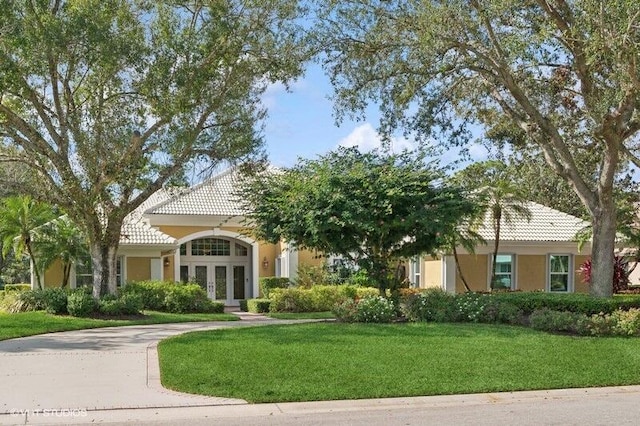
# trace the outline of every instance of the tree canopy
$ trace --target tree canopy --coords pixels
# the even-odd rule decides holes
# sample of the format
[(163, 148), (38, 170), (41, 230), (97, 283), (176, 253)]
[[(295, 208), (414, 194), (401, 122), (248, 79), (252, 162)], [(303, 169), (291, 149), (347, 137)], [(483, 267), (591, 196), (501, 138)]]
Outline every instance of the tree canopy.
[(274, 243), (284, 240), (290, 242), (294, 247), (318, 250), (327, 255), (339, 255), (354, 262), (366, 270), (382, 291), (393, 285), (393, 261), (426, 253), (432, 253), (445, 244), (448, 236), (464, 218), (474, 212), (475, 207), (459, 188), (445, 184), (442, 172), (427, 163), (419, 156), (406, 153), (390, 155), (379, 152), (360, 153), (356, 148), (340, 149), (313, 160), (302, 160), (293, 168), (277, 172), (260, 172), (243, 187), (242, 196), (247, 202), (248, 218), (255, 227), (256, 237)]
[[(326, 52), (326, 65), (336, 89), (336, 105), (339, 113), (361, 112), (370, 100), (379, 101), (383, 116), (382, 130), (403, 127), (425, 138), (437, 137), (445, 143), (463, 143), (471, 137), (470, 125), (480, 124), (489, 129), (499, 124), (520, 132), (523, 150), (534, 144), (543, 154), (547, 165), (570, 185), (588, 211), (593, 227), (593, 296), (609, 296), (612, 292), (613, 258), (616, 223), (614, 195), (615, 177), (627, 160), (639, 166), (638, 135), (640, 128), (640, 15), (636, 0), (575, 0), (403, 1), (358, 0), (344, 1), (315, 2), (321, 22), (318, 29), (319, 46)], [(575, 158), (584, 151), (593, 153), (598, 163), (595, 179), (582, 173)]]
[(116, 254), (123, 219), (153, 193), (194, 161), (203, 160), (212, 166), (224, 160), (236, 160), (259, 153), (261, 145), (260, 124), (265, 115), (259, 97), (270, 83), (286, 82), (300, 74), (306, 55), (299, 42), (304, 35), (298, 24), (301, 11), (295, 0), (236, 0), (195, 2), (126, 0), (51, 1), (0, 1), (0, 142), (8, 148), (0, 151), (0, 161), (16, 162), (31, 170), (40, 183), (27, 189), (38, 199), (46, 200), (62, 208), (87, 236), (93, 261), (94, 295), (115, 290)]

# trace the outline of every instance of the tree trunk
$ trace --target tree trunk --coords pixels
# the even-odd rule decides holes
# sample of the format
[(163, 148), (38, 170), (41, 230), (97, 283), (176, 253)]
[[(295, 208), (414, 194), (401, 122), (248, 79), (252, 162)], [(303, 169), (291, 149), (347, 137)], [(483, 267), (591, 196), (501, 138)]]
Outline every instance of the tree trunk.
[(501, 219), (502, 213), (500, 209), (497, 209), (494, 213), (494, 250), (492, 262), (491, 277), (490, 284), (490, 288), (493, 292), (495, 282), (496, 272), (497, 258), (499, 247), (500, 235)]
[(456, 264), (456, 268), (465, 288), (467, 292), (471, 292), (471, 290), (463, 274), (460, 264), (456, 247), (454, 242), (453, 246), (453, 250), (454, 259)]
[(105, 294), (115, 294), (117, 289), (116, 280), (116, 267), (117, 261), (116, 254), (118, 245), (118, 241), (109, 241), (109, 238), (103, 238), (107, 241), (91, 242), (90, 249), (92, 259), (93, 275), (93, 295), (96, 299)]
[(604, 205), (599, 210), (592, 214), (593, 242), (592, 243), (592, 264), (590, 290), (590, 294), (595, 297), (612, 297), (612, 284), (614, 272), (614, 258), (616, 227), (616, 212), (614, 202), (609, 202), (600, 202)]
[(33, 269), (36, 279), (37, 288), (42, 289), (41, 279), (39, 270), (36, 261), (35, 256), (30, 243), (28, 240), (25, 245), (29, 256), (33, 265)]

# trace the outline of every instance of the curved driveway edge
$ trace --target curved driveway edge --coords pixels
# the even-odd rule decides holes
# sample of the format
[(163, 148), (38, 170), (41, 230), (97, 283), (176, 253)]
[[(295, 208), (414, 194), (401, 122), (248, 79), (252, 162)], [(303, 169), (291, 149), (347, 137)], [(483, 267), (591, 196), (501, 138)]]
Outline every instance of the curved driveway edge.
[(247, 404), (244, 400), (193, 395), (167, 390), (161, 386), (156, 345), (162, 339), (187, 332), (237, 327), (276, 324), (285, 324), (296, 322), (263, 318), (255, 321), (239, 321), (161, 324), (91, 329), (47, 334), (0, 341), (0, 414), (74, 410), (106, 410), (140, 408), (208, 406), (216, 405)]

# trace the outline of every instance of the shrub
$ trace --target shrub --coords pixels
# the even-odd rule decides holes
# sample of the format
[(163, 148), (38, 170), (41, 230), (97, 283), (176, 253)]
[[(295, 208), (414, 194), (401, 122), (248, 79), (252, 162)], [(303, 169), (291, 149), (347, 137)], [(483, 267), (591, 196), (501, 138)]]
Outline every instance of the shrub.
[(42, 302), (47, 313), (54, 314), (67, 314), (68, 292), (63, 288), (57, 288), (45, 288), (42, 292), (41, 296)]
[(409, 297), (404, 308), (404, 313), (407, 318), (412, 321), (424, 321), (447, 322), (456, 320), (456, 313), (455, 296), (437, 288), (433, 288), (414, 296)]
[(0, 290), (0, 301), (4, 298), (5, 294), (5, 290)]
[(241, 312), (248, 312), (247, 300), (245, 299), (243, 299), (238, 301), (239, 303), (239, 308)]
[(247, 306), (248, 312), (255, 313), (264, 313), (270, 311), (270, 304), (273, 302), (269, 299), (248, 299), (247, 302)]
[(609, 314), (600, 313), (590, 317), (588, 323), (589, 332), (593, 335), (600, 336), (629, 336), (640, 335), (640, 310), (634, 308), (627, 311), (621, 310), (617, 310)]
[(167, 286), (165, 299), (163, 304), (166, 311), (176, 313), (199, 312), (209, 312), (212, 308), (206, 292), (198, 284), (189, 284), (175, 285), (176, 284)]
[(297, 277), (294, 284), (301, 288), (310, 288), (317, 285), (339, 284), (336, 275), (332, 273), (326, 264), (319, 266), (300, 264), (297, 270)]
[(270, 293), (272, 289), (279, 288), (287, 288), (290, 286), (290, 282), (289, 278), (283, 277), (261, 277), (259, 280), (260, 289), (262, 294), (264, 298), (268, 298)]
[(142, 281), (128, 283), (120, 289), (120, 294), (136, 294), (141, 297), (143, 309), (161, 311), (165, 311), (166, 309), (165, 301), (168, 289), (178, 285), (174, 283), (161, 281)]
[(309, 290), (297, 288), (288, 288), (286, 289), (273, 289), (270, 294), (271, 305), (270, 312), (314, 312), (314, 307), (312, 295)]
[(82, 289), (79, 289), (69, 294), (67, 300), (68, 298), (67, 310), (70, 315), (77, 317), (85, 317), (91, 315), (96, 309), (96, 301), (93, 296)]
[(117, 297), (113, 297), (110, 295), (104, 295), (98, 302), (98, 311), (104, 315), (113, 316), (118, 316), (123, 314), (122, 304), (120, 300), (117, 299)]
[(556, 311), (564, 311), (580, 313), (588, 315), (596, 314), (601, 312), (606, 313), (610, 313), (618, 309), (623, 309), (627, 310), (635, 307), (640, 308), (640, 297), (634, 296), (617, 296), (613, 298), (605, 299), (592, 297), (586, 294), (558, 294), (539, 292), (512, 292), (510, 293), (498, 293), (489, 295), (494, 299), (510, 303), (515, 305), (522, 310), (525, 315), (529, 315), (536, 310), (545, 309)]
[(547, 309), (541, 309), (535, 311), (531, 314), (529, 319), (531, 327), (537, 330), (552, 332), (565, 332), (577, 334), (589, 334), (590, 322), (588, 316), (580, 313), (565, 311), (555, 311)]
[(41, 290), (11, 290), (5, 294), (5, 297), (2, 304), (4, 310), (10, 313), (15, 313), (33, 311), (46, 309), (44, 303)]
[(363, 287), (372, 287), (374, 286), (371, 281), (370, 277), (369, 277), (367, 272), (363, 269), (359, 269), (352, 274), (346, 281), (346, 284)]
[(356, 287), (356, 298), (359, 299), (363, 299), (363, 298), (379, 296), (380, 292), (377, 288), (373, 287)]
[(332, 309), (332, 312), (335, 316), (338, 321), (345, 322), (357, 322), (358, 306), (358, 302), (352, 299), (348, 299), (338, 304)]
[(374, 323), (387, 323), (392, 321), (396, 316), (396, 310), (393, 302), (390, 300), (381, 296), (377, 296), (375, 297), (369, 297), (362, 299), (357, 302), (357, 310), (356, 319), (359, 322)]
[(8, 292), (18, 291), (16, 292), (32, 290), (31, 289), (31, 285), (29, 284), (23, 283), (19, 283), (17, 284), (5, 284), (4, 289), (7, 293)]
[[(614, 256), (613, 289), (614, 294), (628, 289), (629, 281), (629, 270), (627, 262), (622, 256)], [(579, 271), (582, 277), (583, 282), (589, 284), (591, 283), (592, 264), (590, 259), (588, 259), (580, 266)]]
[(316, 312), (330, 311), (333, 307), (349, 298), (347, 295), (350, 292), (348, 287), (343, 285), (338, 286), (324, 285), (318, 285), (310, 288), (309, 290), (311, 298), (311, 309)]

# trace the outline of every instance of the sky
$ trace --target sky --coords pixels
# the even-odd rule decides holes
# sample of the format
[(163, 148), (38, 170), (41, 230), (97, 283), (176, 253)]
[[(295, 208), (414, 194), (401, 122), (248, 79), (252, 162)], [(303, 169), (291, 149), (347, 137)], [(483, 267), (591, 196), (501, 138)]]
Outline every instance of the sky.
[[(380, 146), (381, 139), (376, 130), (379, 125), (379, 112), (374, 104), (367, 110), (365, 120), (358, 122), (345, 118), (339, 127), (335, 122), (332, 102), (329, 98), (333, 92), (330, 82), (321, 67), (313, 65), (308, 68), (306, 75), (294, 82), (289, 93), (282, 84), (271, 85), (263, 96), (263, 102), (268, 110), (264, 133), (267, 153), (270, 161), (274, 166), (289, 167), (294, 165), (298, 158), (314, 158), (335, 149), (339, 146), (358, 146), (363, 152)], [(393, 138), (392, 148), (395, 152), (415, 147), (412, 142), (403, 138)], [(472, 149), (472, 155), (478, 159), (487, 157), (483, 148)], [(447, 163), (456, 159), (456, 153), (449, 151), (441, 161)]]

